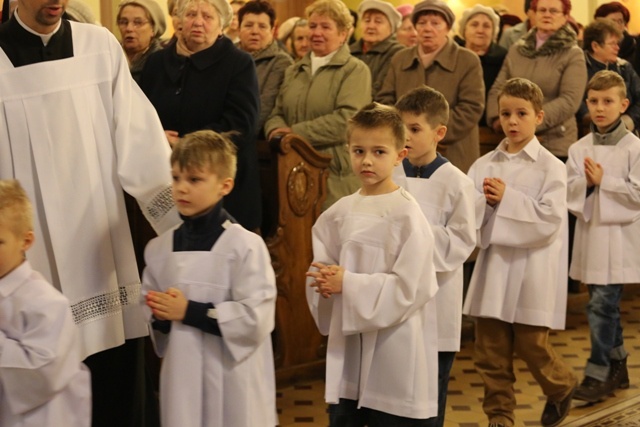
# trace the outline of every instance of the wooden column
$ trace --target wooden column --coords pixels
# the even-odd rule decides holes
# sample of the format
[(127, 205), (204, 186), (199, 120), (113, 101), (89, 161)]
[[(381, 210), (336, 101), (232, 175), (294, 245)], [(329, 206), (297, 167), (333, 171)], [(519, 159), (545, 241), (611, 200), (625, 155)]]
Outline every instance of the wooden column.
[(262, 234), (269, 250), (276, 275), (278, 293), (276, 309), (276, 328), (273, 335), (274, 353), (278, 387), (304, 379), (323, 378), (326, 350), (326, 338), (320, 335), (310, 313), (306, 299), (306, 273), (312, 260), (311, 228), (320, 214), (322, 204), (326, 196), (326, 182), (330, 157), (322, 155), (313, 149), (310, 144), (297, 135), (290, 134), (282, 138), (275, 138), (268, 142), (258, 141), (263, 198), (263, 218)]

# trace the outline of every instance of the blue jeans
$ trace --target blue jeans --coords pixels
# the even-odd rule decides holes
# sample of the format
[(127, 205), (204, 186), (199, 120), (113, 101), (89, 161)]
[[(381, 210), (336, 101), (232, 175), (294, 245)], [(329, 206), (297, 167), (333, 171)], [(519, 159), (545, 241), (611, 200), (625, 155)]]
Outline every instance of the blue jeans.
[(623, 285), (588, 285), (590, 299), (587, 308), (587, 316), (590, 328), (591, 352), (585, 371), (585, 375), (604, 382), (608, 378), (611, 358), (621, 360), (627, 355), (623, 345), (623, 337), (620, 316), (620, 303), (623, 289)]
[(341, 398), (338, 404), (330, 404), (328, 410), (330, 423), (330, 427), (362, 427), (366, 426), (371, 427), (428, 427), (427, 419), (415, 419), (398, 416), (367, 408), (357, 408), (358, 403), (356, 400), (344, 399)]
[(444, 427), (446, 406), (448, 387), (450, 372), (455, 358), (456, 352), (438, 352), (438, 416), (428, 419), (427, 427)]

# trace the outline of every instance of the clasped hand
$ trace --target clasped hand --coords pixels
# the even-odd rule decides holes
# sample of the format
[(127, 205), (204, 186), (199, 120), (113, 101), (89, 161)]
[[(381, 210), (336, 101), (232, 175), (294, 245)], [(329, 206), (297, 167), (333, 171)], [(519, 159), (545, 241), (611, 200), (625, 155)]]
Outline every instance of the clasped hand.
[(185, 316), (188, 304), (188, 301), (180, 290), (176, 288), (169, 288), (164, 292), (149, 291), (146, 296), (146, 305), (151, 308), (154, 317), (159, 320), (182, 321)]
[(306, 273), (306, 276), (314, 278), (314, 281), (308, 286), (314, 287), (316, 292), (321, 294), (322, 298), (329, 298), (334, 294), (340, 294), (342, 291), (342, 285), (345, 268), (335, 265), (327, 265), (317, 262), (315, 262), (310, 265), (316, 268), (316, 271), (310, 271)]

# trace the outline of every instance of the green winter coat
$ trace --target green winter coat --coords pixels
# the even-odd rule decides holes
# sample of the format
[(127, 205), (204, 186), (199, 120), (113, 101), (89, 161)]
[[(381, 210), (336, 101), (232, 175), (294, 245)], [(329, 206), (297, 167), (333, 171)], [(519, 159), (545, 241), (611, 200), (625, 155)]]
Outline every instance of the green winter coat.
[(288, 68), (271, 115), (265, 125), (266, 136), (279, 127), (290, 127), (294, 133), (304, 137), (316, 150), (333, 157), (329, 168), (330, 173), (327, 185), (327, 198), (324, 205), (324, 210), (343, 196), (351, 194), (360, 187), (360, 183), (352, 171), (346, 144), (346, 135), (347, 121), (360, 109), (371, 102), (371, 74), (366, 64), (351, 56), (347, 45), (342, 45), (329, 63), (321, 68), (312, 76), (310, 53)]

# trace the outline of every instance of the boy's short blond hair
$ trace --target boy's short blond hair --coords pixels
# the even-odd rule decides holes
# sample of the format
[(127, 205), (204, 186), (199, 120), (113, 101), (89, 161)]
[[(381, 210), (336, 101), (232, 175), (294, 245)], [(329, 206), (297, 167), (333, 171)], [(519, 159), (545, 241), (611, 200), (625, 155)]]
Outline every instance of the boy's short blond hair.
[(357, 128), (362, 129), (372, 129), (387, 128), (391, 130), (394, 137), (395, 147), (398, 150), (402, 150), (406, 146), (405, 128), (401, 118), (396, 108), (373, 102), (364, 107), (360, 110), (348, 121), (347, 128), (347, 140), (350, 142), (352, 131)]
[(25, 191), (17, 180), (0, 180), (0, 223), (6, 226), (16, 235), (22, 235), (33, 230), (33, 210), (32, 205)]
[(442, 125), (446, 126), (449, 120), (449, 105), (446, 99), (442, 93), (432, 88), (426, 86), (422, 86), (413, 89), (401, 97), (395, 105), (397, 109), (400, 113), (409, 113), (417, 116), (424, 115), (428, 124), (434, 129)]
[(525, 100), (531, 103), (536, 114), (542, 111), (544, 96), (539, 86), (527, 79), (523, 78), (510, 78), (505, 84), (498, 96), (498, 102), (502, 96), (509, 96)]
[(230, 178), (235, 179), (237, 164), (237, 149), (233, 143), (229, 138), (230, 134), (222, 134), (209, 130), (202, 130), (188, 134), (183, 137), (174, 145), (171, 157), (171, 166), (176, 164), (183, 170), (187, 170), (191, 169), (200, 170), (208, 170), (222, 179)]
[(589, 81), (587, 85), (587, 95), (590, 90), (598, 91), (602, 91), (618, 87), (620, 96), (623, 100), (627, 98), (627, 89), (623, 78), (616, 72), (609, 70), (603, 70), (596, 73)]

